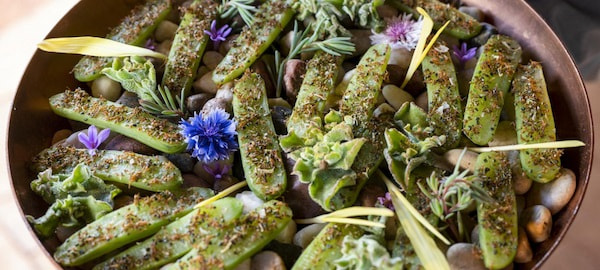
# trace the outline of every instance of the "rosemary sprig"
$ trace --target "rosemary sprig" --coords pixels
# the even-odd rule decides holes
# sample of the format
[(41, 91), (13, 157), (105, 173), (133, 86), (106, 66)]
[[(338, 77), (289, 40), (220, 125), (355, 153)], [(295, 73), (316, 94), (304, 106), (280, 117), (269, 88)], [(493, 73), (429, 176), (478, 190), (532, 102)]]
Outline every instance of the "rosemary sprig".
[(167, 87), (158, 86), (157, 91), (159, 95), (158, 95), (153, 91), (148, 91), (152, 98), (147, 100), (141, 99), (140, 104), (143, 110), (149, 113), (162, 117), (181, 117), (185, 116), (185, 109), (184, 92), (183, 88), (181, 92), (176, 98), (173, 98), (171, 93)]
[(379, 222), (361, 219), (351, 218), (349, 217), (364, 216), (384, 216), (389, 217), (394, 216), (394, 212), (386, 208), (370, 207), (351, 207), (343, 209), (316, 217), (307, 219), (299, 219), (295, 220), (296, 223), (301, 224), (326, 223), (330, 222), (339, 223), (352, 224), (356, 225), (376, 227), (381, 228), (385, 228), (385, 225)]
[(322, 50), (335, 56), (348, 55), (352, 54), (355, 50), (354, 44), (350, 41), (350, 37), (333, 37), (323, 40), (319, 40), (319, 36), (322, 31), (322, 23), (317, 24), (313, 32), (311, 29), (312, 23), (303, 31), (298, 29), (298, 21), (295, 21), (292, 35), (292, 39), (290, 47), (290, 52), (283, 60), (279, 51), (275, 49), (275, 73), (271, 72), (274, 78), (277, 78), (276, 89), (276, 95), (279, 97), (281, 93), (283, 80), (284, 70), (286, 62), (297, 57), (301, 54), (306, 52), (310, 52), (318, 50)]
[(221, 5), (219, 6), (218, 11), (222, 19), (230, 19), (239, 14), (247, 26), (251, 25), (254, 19), (254, 14), (258, 9), (252, 5), (254, 1), (252, 0), (223, 0)]

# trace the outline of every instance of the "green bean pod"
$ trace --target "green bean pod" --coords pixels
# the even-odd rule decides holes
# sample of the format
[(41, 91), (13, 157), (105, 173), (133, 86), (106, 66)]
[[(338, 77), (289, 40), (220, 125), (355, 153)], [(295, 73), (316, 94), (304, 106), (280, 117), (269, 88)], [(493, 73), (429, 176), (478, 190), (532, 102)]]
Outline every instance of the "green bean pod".
[(141, 189), (151, 191), (175, 190), (179, 189), (183, 181), (180, 171), (175, 165), (162, 156), (147, 156), (131, 152), (108, 150), (97, 150), (94, 155), (90, 155), (87, 149), (77, 149), (72, 147), (60, 146), (56, 146), (44, 150), (35, 157), (34, 157), (32, 166), (35, 171), (40, 172), (44, 171), (50, 167), (54, 173), (71, 173), (77, 165), (82, 163), (90, 167), (94, 175), (105, 181), (117, 182)]
[(514, 74), (521, 59), (521, 48), (518, 42), (506, 36), (500, 35), (493, 35), (483, 47), (483, 51), (476, 65), (471, 83), (463, 120), (463, 130), (465, 135), (474, 143), (480, 145), (485, 145), (492, 139), (499, 121), (504, 104), (504, 100), (510, 86)]
[(243, 208), (242, 202), (234, 198), (223, 198), (208, 205), (194, 210), (190, 213), (167, 225), (151, 237), (98, 264), (93, 268), (94, 270), (123, 269), (134, 270), (155, 269), (176, 260), (190, 251), (196, 245), (205, 247), (218, 240), (223, 240), (220, 235), (228, 233), (224, 230), (228, 224), (237, 221), (242, 214)]
[(291, 209), (284, 203), (273, 199), (238, 219), (222, 227), (218, 234), (213, 239), (205, 239), (200, 243), (195, 245), (194, 249), (177, 261), (162, 268), (163, 270), (180, 269), (235, 269), (236, 266), (261, 250), (279, 234), (287, 225), (291, 221), (292, 215)]
[(296, 102), (292, 112), (286, 124), (288, 133), (294, 132), (298, 137), (303, 137), (305, 131), (309, 129), (311, 125), (315, 125), (314, 121), (315, 117), (322, 119), (326, 104), (327, 99), (334, 90), (337, 76), (343, 58), (326, 53), (323, 51), (318, 51), (308, 63), (306, 73), (300, 89), (298, 93)]
[(335, 269), (334, 261), (342, 257), (341, 248), (343, 240), (346, 235), (350, 235), (355, 238), (360, 237), (364, 232), (359, 226), (353, 225), (328, 223), (321, 231), (310, 243), (304, 250), (292, 268), (292, 270), (325, 269)]
[(456, 147), (459, 143), (462, 131), (462, 121), (463, 117), (461, 101), (456, 73), (449, 50), (445, 42), (438, 41), (433, 49), (430, 50), (422, 62), (422, 67), (425, 83), (427, 87), (428, 105), (429, 110), (428, 115), (428, 125), (433, 128), (433, 134), (438, 136), (442, 135), (446, 135), (446, 141), (441, 149), (451, 149)]
[(63, 266), (79, 266), (132, 242), (142, 239), (159, 231), (161, 227), (190, 212), (197, 203), (213, 195), (213, 190), (202, 188), (190, 188), (182, 193), (175, 195), (169, 192), (158, 193), (148, 197), (139, 198), (136, 196), (133, 203), (113, 211), (87, 225), (69, 237), (59, 246), (54, 254), (55, 260)]
[(485, 266), (491, 269), (502, 269), (511, 264), (515, 255), (517, 250), (518, 228), (518, 220), (515, 194), (512, 185), (511, 172), (509, 162), (506, 154), (499, 152), (489, 152), (480, 154), (477, 159), (475, 166), (475, 175), (481, 179), (482, 188), (493, 198), (494, 202), (490, 203), (478, 203), (477, 211), (477, 215), (479, 226), (479, 245), (481, 249)]
[(358, 64), (345, 92), (344, 93), (340, 105), (340, 113), (344, 116), (349, 116), (352, 118), (355, 137), (361, 137), (356, 134), (358, 131), (357, 127), (363, 127), (368, 123), (372, 116), (376, 105), (383, 81), (385, 77), (387, 64), (391, 53), (391, 49), (389, 45), (385, 44), (379, 44), (371, 47), (363, 56)]
[(178, 153), (184, 151), (188, 145), (179, 131), (177, 124), (172, 123), (165, 119), (157, 118), (143, 111), (139, 108), (132, 108), (100, 98), (91, 97), (88, 93), (80, 89), (73, 91), (67, 90), (50, 98), (50, 108), (58, 115), (73, 120), (82, 122), (102, 128), (109, 128), (113, 131), (126, 136), (137, 140), (155, 149), (167, 153)]
[[(541, 64), (537, 62), (532, 61), (527, 65), (520, 66), (513, 81), (513, 90), (515, 97), (515, 108), (517, 139), (519, 144), (526, 144), (548, 142), (556, 141), (556, 130), (552, 111)], [(554, 180), (561, 167), (560, 158), (562, 151), (554, 149), (528, 149), (520, 151), (520, 159), (523, 170), (530, 179), (544, 183)]]
[(195, 0), (185, 12), (182, 19), (173, 41), (165, 67), (165, 71), (163, 76), (162, 85), (170, 90), (173, 95), (179, 95), (183, 90), (185, 97), (189, 93), (192, 83), (208, 42), (209, 38), (204, 31), (210, 30), (211, 22), (217, 18), (217, 4), (211, 0)]
[(233, 95), (233, 108), (235, 119), (239, 122), (237, 127), (241, 158), (245, 176), (249, 186), (256, 196), (264, 200), (269, 200), (277, 198), (285, 191), (287, 180), (278, 140), (270, 114), (264, 81), (256, 74), (247, 72), (235, 85)]
[[(118, 26), (114, 28), (105, 38), (131, 45), (138, 46), (144, 45), (146, 41), (152, 34), (160, 22), (164, 20), (171, 10), (171, 0), (148, 0), (143, 4), (135, 7), (128, 16), (124, 18)], [(74, 75), (77, 80), (84, 82), (93, 81), (102, 75), (101, 70), (107, 67), (110, 67), (113, 61), (113, 57), (102, 57), (84, 56), (76, 65), (73, 70)]]
[(441, 27), (448, 21), (450, 22), (443, 32), (445, 34), (461, 39), (468, 39), (475, 36), (480, 33), (482, 26), (477, 20), (466, 14), (461, 12), (454, 7), (436, 0), (394, 0), (390, 3), (397, 8), (413, 14), (417, 17), (421, 15), (416, 11), (417, 6), (423, 8), (433, 20), (435, 29), (439, 29)]
[(231, 81), (239, 76), (254, 63), (273, 42), (293, 17), (294, 11), (287, 1), (273, 0), (268, 0), (260, 6), (254, 16), (254, 20), (251, 26), (246, 26), (240, 34), (238, 38), (233, 42), (233, 46), (215, 70), (212, 78), (215, 83), (219, 85)]

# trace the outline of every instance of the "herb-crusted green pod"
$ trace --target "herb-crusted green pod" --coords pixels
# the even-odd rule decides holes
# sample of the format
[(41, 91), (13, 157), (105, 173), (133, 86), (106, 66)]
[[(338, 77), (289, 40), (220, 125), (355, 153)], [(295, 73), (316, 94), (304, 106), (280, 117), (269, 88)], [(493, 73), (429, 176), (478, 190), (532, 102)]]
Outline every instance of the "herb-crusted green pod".
[[(343, 95), (340, 106), (340, 113), (344, 116), (351, 116), (353, 123), (353, 128), (364, 126), (368, 123), (372, 116), (377, 103), (378, 97), (386, 72), (387, 65), (391, 52), (390, 46), (386, 44), (379, 44), (373, 46), (364, 54), (356, 68), (355, 72), (350, 81), (346, 90)], [(355, 137), (359, 137), (356, 133), (359, 129), (354, 129)]]
[[(541, 64), (537, 62), (532, 61), (527, 65), (520, 66), (515, 76), (512, 89), (515, 96), (515, 107), (517, 138), (519, 144), (526, 144), (548, 142), (556, 141), (556, 130), (552, 111)], [(560, 157), (562, 152), (556, 149), (528, 149), (520, 151), (520, 158), (522, 167), (527, 176), (533, 180), (544, 183), (554, 180), (560, 169), (561, 165)]]
[(433, 134), (438, 136), (445, 135), (447, 139), (441, 149), (448, 149), (455, 148), (459, 143), (462, 132), (462, 121), (463, 117), (461, 105), (461, 101), (455, 69), (447, 46), (444, 42), (438, 41), (434, 48), (429, 51), (422, 63), (422, 67), (425, 83), (427, 87), (428, 105), (429, 110), (427, 119), (429, 126), (433, 128)]
[(278, 140), (270, 114), (264, 81), (256, 74), (247, 72), (235, 85), (233, 96), (233, 108), (235, 119), (239, 122), (237, 127), (241, 158), (246, 180), (251, 190), (260, 198), (264, 200), (269, 200), (277, 198), (285, 191), (287, 180)]
[(482, 179), (481, 184), (483, 189), (493, 198), (494, 202), (490, 203), (479, 203), (477, 209), (477, 214), (479, 226), (479, 244), (482, 251), (484, 263), (487, 268), (494, 269), (502, 269), (512, 263), (517, 250), (518, 230), (518, 221), (515, 194), (512, 185), (511, 172), (509, 162), (507, 156), (501, 152), (491, 152), (480, 154), (477, 159), (475, 167), (475, 175)]
[(307, 71), (297, 97), (295, 105), (291, 115), (287, 122), (288, 133), (294, 132), (298, 137), (303, 137), (306, 130), (315, 124), (313, 119), (317, 117), (321, 119), (324, 113), (327, 98), (334, 91), (336, 80), (341, 62), (343, 58), (338, 56), (334, 56), (323, 51), (318, 51), (312, 59), (308, 62)]
[(229, 224), (238, 220), (241, 215), (243, 210), (243, 206), (242, 202), (234, 198), (223, 198), (199, 209), (195, 209), (190, 213), (167, 225), (151, 237), (96, 265), (93, 270), (124, 269), (133, 270), (154, 269), (171, 262), (186, 254), (192, 249), (194, 245), (205, 247), (216, 241), (223, 240), (223, 236), (230, 232), (224, 230)]
[(175, 95), (180, 94), (183, 88), (184, 95), (188, 94), (203, 54), (209, 39), (204, 31), (210, 29), (211, 22), (217, 18), (217, 4), (211, 0), (195, 0), (186, 10), (175, 36), (169, 54), (164, 73), (162, 82), (163, 86), (167, 88)]
[(198, 244), (196, 244), (194, 249), (177, 261), (162, 268), (163, 270), (178, 269), (233, 269), (242, 262), (258, 252), (276, 237), (287, 225), (291, 221), (292, 215), (291, 209), (283, 202), (272, 200), (264, 204), (233, 222), (222, 226), (218, 234), (213, 239), (205, 239)]
[(76, 266), (81, 265), (132, 242), (144, 238), (157, 232), (161, 227), (190, 212), (197, 203), (213, 195), (211, 189), (199, 188), (191, 188), (176, 195), (169, 192), (158, 193), (148, 197), (140, 198), (136, 196), (133, 203), (118, 209), (89, 224), (69, 237), (64, 243), (59, 246), (54, 254), (55, 260), (63, 266)]
[[(120, 24), (109, 33), (106, 38), (123, 43), (136, 46), (142, 46), (154, 31), (160, 22), (164, 20), (171, 10), (171, 4), (170, 0), (148, 0), (142, 5), (140, 5), (133, 9), (129, 15), (122, 20)], [(106, 67), (110, 67), (113, 61), (113, 57), (100, 57), (84, 56), (72, 70), (76, 79), (83, 82), (88, 82), (96, 79), (102, 75), (101, 70)]]
[(152, 191), (175, 190), (181, 187), (183, 179), (179, 170), (175, 165), (162, 156), (147, 156), (131, 152), (108, 150), (98, 150), (95, 155), (90, 155), (86, 149), (77, 149), (73, 147), (59, 146), (46, 149), (34, 157), (32, 166), (35, 171), (41, 172), (51, 168), (54, 173), (69, 173), (73, 171), (78, 164), (82, 163), (90, 167), (94, 175), (105, 181), (116, 182), (132, 186), (137, 188)]
[(253, 24), (245, 27), (239, 36), (233, 43), (232, 47), (224, 58), (215, 69), (212, 79), (217, 84), (223, 84), (233, 80), (239, 76), (255, 62), (277, 37), (292, 18), (295, 13), (287, 1), (273, 0), (268, 0), (260, 6), (258, 10), (255, 14)]
[(51, 109), (57, 114), (66, 118), (82, 122), (102, 128), (109, 128), (113, 131), (135, 139), (153, 148), (166, 153), (176, 153), (184, 151), (187, 145), (183, 137), (179, 132), (179, 127), (165, 119), (157, 118), (143, 111), (139, 108), (131, 108), (104, 99), (92, 97), (87, 93), (80, 89), (73, 91), (69, 90), (51, 97), (50, 102)]
[(474, 143), (480, 145), (485, 145), (492, 139), (499, 121), (503, 105), (514, 74), (521, 59), (521, 48), (518, 42), (506, 36), (500, 35), (493, 35), (484, 46), (483, 51), (476, 65), (470, 87), (467, 103), (465, 109), (463, 123), (463, 130), (465, 135)]
[(335, 269), (335, 261), (343, 256), (340, 249), (345, 236), (350, 235), (354, 238), (359, 238), (364, 232), (359, 226), (353, 225), (328, 223), (321, 231), (302, 253), (292, 268), (292, 270), (325, 269)]
[(454, 7), (436, 0), (395, 0), (390, 3), (396, 7), (406, 12), (412, 13), (416, 16), (421, 16), (416, 10), (417, 6), (423, 8), (431, 17), (434, 23), (434, 28), (438, 29), (444, 25), (448, 20), (450, 23), (443, 32), (459, 39), (468, 39), (475, 36), (480, 33), (482, 26), (479, 22), (470, 16), (461, 12)]

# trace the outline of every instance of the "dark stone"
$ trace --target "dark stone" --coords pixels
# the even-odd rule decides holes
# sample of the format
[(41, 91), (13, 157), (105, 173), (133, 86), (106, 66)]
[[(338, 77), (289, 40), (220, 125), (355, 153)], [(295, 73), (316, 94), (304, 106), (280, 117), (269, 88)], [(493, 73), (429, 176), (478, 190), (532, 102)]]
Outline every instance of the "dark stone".
[(498, 34), (498, 31), (496, 27), (490, 24), (483, 22), (480, 24), (482, 25), (482, 29), (480, 33), (476, 36), (471, 39), (470, 42), (471, 47), (475, 46), (479, 47), (484, 45), (492, 35)]
[(257, 73), (263, 80), (265, 84), (267, 96), (270, 98), (272, 97), (276, 97), (275, 85), (269, 73), (268, 69), (266, 65), (263, 61), (256, 61), (251, 67), (252, 72)]
[(116, 101), (116, 103), (121, 104), (128, 107), (133, 108), (140, 106), (139, 101), (137, 94), (128, 91), (124, 91), (120, 98)]
[(230, 175), (227, 175), (222, 178), (218, 179), (215, 179), (214, 183), (213, 188), (215, 191), (216, 192), (220, 192), (233, 185), (239, 182), (240, 181), (236, 178)]
[(303, 250), (302, 248), (296, 245), (292, 244), (288, 244), (279, 242), (280, 241), (273, 240), (263, 249), (266, 250), (272, 251), (276, 253), (280, 256), (284, 263), (287, 269), (291, 269), (301, 254)]
[(377, 198), (385, 196), (385, 190), (381, 187), (377, 185), (372, 184), (368, 183), (370, 184), (365, 185), (361, 191), (359, 195), (359, 197), (358, 201), (359, 201), (361, 206), (370, 207), (374, 207), (377, 201)]
[[(409, 93), (414, 97), (415, 97), (422, 93), (425, 89), (425, 85), (422, 71), (418, 69), (413, 75), (403, 90)], [(401, 86), (407, 73), (407, 69), (397, 65), (389, 64), (387, 68), (388, 75), (384, 83), (393, 84), (399, 87)]]
[(139, 154), (148, 155), (155, 155), (159, 153), (159, 151), (152, 148), (136, 140), (119, 134), (114, 137), (113, 139), (108, 142), (105, 148), (107, 150), (112, 150), (127, 151), (134, 152)]
[(211, 185), (201, 178), (194, 174), (190, 174), (188, 173), (182, 175), (183, 180), (183, 184), (182, 186), (183, 188), (196, 187), (211, 188)]
[(188, 97), (187, 96), (186, 102), (186, 106), (188, 111), (193, 114), (195, 112), (200, 112), (205, 104), (206, 104), (208, 100), (212, 99), (214, 96), (210, 94), (204, 93), (198, 93), (200, 94), (195, 94)]
[(287, 129), (286, 124), (287, 120), (293, 111), (289, 108), (280, 106), (274, 106), (271, 111), (271, 116), (274, 126), (275, 130), (278, 135), (283, 135), (287, 134)]
[(303, 79), (306, 72), (306, 64), (304, 61), (296, 59), (292, 59), (287, 61), (285, 65), (285, 71), (283, 79), (285, 91), (287, 99), (290, 104), (294, 104), (299, 90), (302, 84)]
[(193, 170), (195, 163), (195, 159), (191, 157), (191, 155), (187, 153), (182, 153), (180, 154), (165, 154), (166, 158), (170, 160), (182, 173), (189, 173), (193, 172)]

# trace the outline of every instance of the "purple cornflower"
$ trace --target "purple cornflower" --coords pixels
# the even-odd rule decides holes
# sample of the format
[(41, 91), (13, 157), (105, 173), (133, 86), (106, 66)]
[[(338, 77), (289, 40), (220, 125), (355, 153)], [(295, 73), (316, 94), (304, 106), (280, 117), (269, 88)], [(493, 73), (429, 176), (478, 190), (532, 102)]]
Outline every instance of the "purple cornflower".
[(377, 202), (381, 205), (393, 211), (395, 210), (394, 206), (392, 202), (391, 194), (388, 192), (387, 191), (383, 197), (379, 197), (377, 198)]
[(221, 162), (213, 162), (215, 163), (208, 164), (204, 164), (202, 165), (205, 171), (214, 177), (215, 180), (219, 180), (226, 176), (229, 172), (231, 169), (231, 165)]
[(221, 27), (221, 28), (217, 29), (216, 26), (216, 20), (213, 20), (211, 24), (211, 28), (209, 32), (209, 30), (204, 30), (204, 34), (205, 32), (213, 42), (215, 48), (217, 48), (220, 43), (220, 42), (225, 41), (227, 36), (231, 33), (232, 29), (231, 27), (230, 27), (226, 24)]
[(458, 59), (461, 65), (465, 65), (464, 64), (475, 56), (477, 51), (477, 47), (469, 48), (468, 48), (466, 43), (464, 42), (463, 41), (460, 48), (456, 47), (458, 46), (453, 46), (453, 52), (454, 56)]
[(216, 109), (204, 116), (196, 113), (186, 121), (183, 118), (180, 122), (181, 131), (188, 145), (187, 149), (192, 151), (192, 156), (197, 158), (205, 163), (209, 163), (213, 161), (225, 159), (229, 157), (230, 152), (235, 150), (238, 146), (235, 136), (237, 135), (236, 129), (237, 121), (229, 119), (229, 114), (221, 109)]
[(82, 132), (79, 133), (78, 136), (79, 141), (87, 148), (90, 155), (95, 155), (97, 149), (100, 145), (103, 142), (109, 137), (110, 133), (110, 129), (106, 128), (99, 132), (95, 126), (91, 125), (88, 129), (86, 134)]
[(370, 38), (373, 44), (378, 44), (385, 43), (390, 45), (394, 49), (404, 48), (410, 50), (414, 49), (416, 47), (419, 40), (422, 26), (422, 17), (417, 21), (413, 20), (411, 14), (404, 14), (397, 17), (386, 20), (387, 25), (384, 31), (380, 33), (374, 33)]

